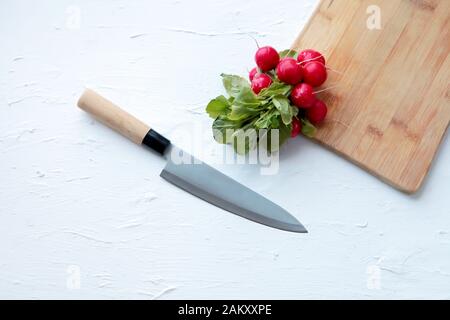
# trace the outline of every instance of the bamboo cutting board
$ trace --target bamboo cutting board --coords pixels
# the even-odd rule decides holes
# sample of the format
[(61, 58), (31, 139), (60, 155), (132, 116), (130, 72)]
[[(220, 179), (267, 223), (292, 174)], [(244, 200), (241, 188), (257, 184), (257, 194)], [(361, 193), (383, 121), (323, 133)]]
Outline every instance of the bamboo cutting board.
[(329, 105), (329, 113), (326, 121), (321, 127), (316, 136), (317, 141), (337, 152), (397, 188), (408, 193), (413, 193), (419, 189), (426, 175), (450, 121), (450, 0), (322, 0), (313, 16), (292, 47), (297, 50), (312, 48), (322, 52), (327, 59), (327, 65), (338, 72), (329, 72), (329, 78), (325, 85), (331, 89), (318, 95)]

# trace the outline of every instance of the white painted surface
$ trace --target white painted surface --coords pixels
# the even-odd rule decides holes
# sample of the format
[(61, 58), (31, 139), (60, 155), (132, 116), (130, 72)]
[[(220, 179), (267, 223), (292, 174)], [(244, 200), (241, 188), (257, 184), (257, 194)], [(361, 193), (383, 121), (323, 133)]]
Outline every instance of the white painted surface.
[[(208, 100), (221, 92), (220, 72), (243, 73), (253, 65), (252, 56), (256, 47), (248, 32), (261, 43), (287, 48), (305, 23), (316, 4), (315, 0), (189, 1), (27, 1), (7, 0), (0, 3), (0, 218), (0, 298), (389, 298), (450, 298), (450, 141), (446, 136), (423, 191), (414, 197), (401, 194), (337, 156), (303, 139), (292, 140), (283, 150), (279, 175), (261, 177), (257, 168), (249, 166), (225, 166), (223, 171), (288, 209), (304, 223), (311, 232), (307, 235), (286, 233), (252, 223), (203, 202), (167, 183), (158, 176), (164, 161), (98, 124), (74, 106), (85, 85), (92, 87), (177, 141), (175, 128), (195, 124), (207, 127), (212, 123), (202, 111)], [(204, 139), (205, 146), (219, 149), (208, 134)]]

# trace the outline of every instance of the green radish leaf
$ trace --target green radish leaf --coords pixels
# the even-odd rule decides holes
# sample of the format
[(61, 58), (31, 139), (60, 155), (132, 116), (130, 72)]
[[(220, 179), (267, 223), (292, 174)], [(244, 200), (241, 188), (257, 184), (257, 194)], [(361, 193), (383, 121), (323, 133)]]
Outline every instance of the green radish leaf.
[(228, 119), (234, 121), (241, 121), (251, 117), (253, 117), (260, 113), (260, 110), (243, 105), (235, 104), (233, 104), (231, 108), (231, 112), (232, 113), (228, 114)]
[(271, 127), (272, 123), (272, 119), (270, 117), (264, 116), (266, 117), (261, 117), (255, 122), (255, 126), (259, 129), (267, 129)]
[(278, 129), (280, 125), (280, 116), (278, 113), (277, 115), (271, 118), (271, 128), (276, 129)]
[(208, 113), (210, 117), (215, 119), (216, 118), (221, 115), (225, 115), (229, 111), (230, 105), (229, 101), (222, 95), (210, 101), (206, 108), (206, 112)]
[(242, 127), (242, 122), (238, 121), (233, 121), (224, 116), (219, 116), (213, 123), (212, 127), (214, 139), (221, 144), (227, 144), (232, 143), (232, 136), (235, 131)]
[(280, 52), (279, 51), (280, 59), (282, 59), (288, 57), (290, 57), (296, 59), (297, 59), (298, 55), (297, 51), (291, 49), (287, 49)]
[(289, 125), (292, 121), (292, 111), (289, 99), (282, 95), (278, 95), (273, 97), (272, 101), (275, 107), (279, 110), (281, 117), (282, 120), (285, 125)]
[(236, 104), (243, 105), (250, 107), (258, 108), (261, 104), (261, 102), (249, 87), (244, 87), (237, 93), (233, 100), (232, 104)]
[(250, 117), (254, 117), (256, 115), (261, 112), (261, 101), (257, 99), (253, 92), (250, 88), (242, 88), (238, 94), (236, 94), (231, 106), (231, 112), (228, 116), (229, 119), (234, 121), (243, 120)]
[(290, 85), (285, 84), (278, 81), (274, 81), (269, 87), (264, 89), (260, 92), (258, 96), (260, 99), (264, 99), (271, 98), (277, 95), (282, 95), (286, 97), (289, 96), (290, 93), (292, 89), (292, 86)]
[(315, 135), (317, 130), (316, 127), (312, 124), (306, 119), (301, 119), (302, 123), (302, 134), (306, 136), (306, 137), (313, 138)]
[(255, 123), (255, 127), (259, 129), (265, 129), (278, 128), (279, 124), (279, 120), (278, 119), (280, 115), (279, 111), (277, 109), (273, 109), (261, 115), (259, 119), (257, 119)]
[(239, 94), (242, 90), (242, 89), (246, 88), (250, 89), (250, 85), (248, 81), (244, 78), (236, 75), (221, 74), (221, 75), (223, 79), (223, 85), (229, 96), (234, 97)]

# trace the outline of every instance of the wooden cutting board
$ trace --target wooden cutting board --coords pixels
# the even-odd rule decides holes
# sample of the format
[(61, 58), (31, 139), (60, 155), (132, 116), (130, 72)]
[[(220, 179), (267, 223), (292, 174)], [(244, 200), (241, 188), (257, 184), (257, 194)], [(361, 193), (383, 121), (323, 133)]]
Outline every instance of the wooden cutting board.
[[(325, 86), (332, 88), (318, 95), (329, 105), (329, 115), (317, 134), (317, 141), (342, 155), (397, 188), (408, 193), (413, 193), (419, 189), (426, 175), (450, 121), (450, 0), (322, 0), (313, 16), (291, 48), (298, 50), (312, 48), (322, 52), (327, 59), (327, 65), (340, 73), (329, 71), (330, 76)], [(381, 18), (379, 30), (377, 23), (378, 12)]]

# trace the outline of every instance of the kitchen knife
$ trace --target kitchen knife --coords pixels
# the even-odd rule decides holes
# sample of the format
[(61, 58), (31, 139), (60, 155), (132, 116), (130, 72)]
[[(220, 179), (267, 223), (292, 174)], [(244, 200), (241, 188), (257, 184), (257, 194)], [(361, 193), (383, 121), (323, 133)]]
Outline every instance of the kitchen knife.
[[(267, 199), (216, 170), (173, 145), (170, 141), (142, 122), (90, 89), (87, 89), (80, 98), (78, 102), (79, 107), (92, 115), (100, 121), (137, 144), (149, 147), (167, 159), (167, 163), (160, 176), (182, 189), (208, 202), (228, 211), (250, 220), (275, 228), (287, 231), (302, 233), (307, 233), (306, 229), (298, 220), (285, 210)], [(182, 163), (179, 159), (183, 159)]]

